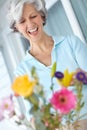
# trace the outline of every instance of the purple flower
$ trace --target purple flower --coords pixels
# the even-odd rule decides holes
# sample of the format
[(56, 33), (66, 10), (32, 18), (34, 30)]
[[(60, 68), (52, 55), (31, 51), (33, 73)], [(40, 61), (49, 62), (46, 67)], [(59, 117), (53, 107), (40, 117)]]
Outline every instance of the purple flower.
[(78, 72), (76, 75), (76, 79), (80, 81), (84, 82), (84, 81), (86, 78), (86, 76), (84, 72)]
[(56, 73), (55, 71), (55, 77), (59, 79), (62, 79), (64, 76), (62, 72), (57, 71)]
[(83, 80), (83, 84), (85, 84), (86, 86), (87, 82), (87, 77)]

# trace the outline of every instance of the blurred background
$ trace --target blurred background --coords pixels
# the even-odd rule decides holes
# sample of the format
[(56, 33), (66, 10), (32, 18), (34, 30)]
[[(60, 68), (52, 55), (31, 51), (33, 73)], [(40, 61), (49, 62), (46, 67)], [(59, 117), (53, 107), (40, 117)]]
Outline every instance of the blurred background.
[[(48, 15), (47, 23), (44, 29), (50, 34), (59, 36), (60, 35), (70, 35), (74, 34), (78, 36), (83, 42), (87, 43), (87, 0), (48, 0), (50, 1), (46, 1), (47, 5)], [(21, 60), (23, 56), (24, 56), (29, 45), (28, 41), (18, 34), (12, 33), (10, 29), (9, 30), (8, 22), (6, 18), (6, 9), (8, 0), (0, 0), (0, 98), (2, 98), (2, 97), (10, 94), (11, 92), (10, 86), (14, 77), (13, 72), (16, 67)], [(7, 130), (16, 130), (19, 128), (11, 126), (7, 122), (2, 121), (1, 123), (0, 121), (0, 129)], [(3, 124), (6, 123), (6, 125)]]

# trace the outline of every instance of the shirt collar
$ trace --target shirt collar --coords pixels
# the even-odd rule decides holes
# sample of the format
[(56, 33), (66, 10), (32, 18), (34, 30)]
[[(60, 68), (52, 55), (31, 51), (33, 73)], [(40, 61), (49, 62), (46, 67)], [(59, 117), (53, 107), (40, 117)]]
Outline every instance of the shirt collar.
[(52, 36), (52, 37), (54, 41), (54, 47), (63, 41), (65, 38), (64, 36)]
[[(52, 36), (52, 37), (54, 41), (54, 49), (55, 47), (55, 46), (62, 42), (65, 38), (64, 36)], [(28, 50), (26, 52), (26, 56), (25, 60), (27, 57), (27, 55), (29, 59), (32, 59), (34, 57), (30, 54), (29, 53), (30, 48), (28, 48)]]

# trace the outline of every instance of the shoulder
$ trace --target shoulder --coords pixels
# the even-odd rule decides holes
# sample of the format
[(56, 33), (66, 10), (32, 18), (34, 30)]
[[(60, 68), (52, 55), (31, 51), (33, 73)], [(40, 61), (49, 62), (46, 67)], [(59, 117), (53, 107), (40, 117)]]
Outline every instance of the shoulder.
[(68, 35), (67, 37), (66, 35), (66, 40), (71, 44), (75, 44), (73, 45), (77, 44), (75, 45), (79, 44), (83, 44), (81, 43), (85, 44), (78, 36), (74, 35)]
[(55, 41), (54, 44), (56, 48), (60, 48), (65, 49), (68, 51), (70, 50), (74, 52), (79, 52), (79, 50), (83, 49), (83, 51), (87, 51), (87, 44), (82, 41), (81, 40), (80, 38), (75, 35), (66, 35), (68, 36), (54, 37), (55, 40), (53, 41)]
[(28, 65), (29, 57), (27, 55), (26, 53), (26, 55), (17, 66), (14, 71), (13, 74), (14, 72), (14, 76), (18, 76), (23, 75), (27, 73), (29, 73), (29, 63)]
[(73, 48), (74, 49), (78, 47), (85, 47), (83, 46), (87, 47), (87, 44), (82, 41), (78, 36), (74, 35), (66, 35), (68, 36), (64, 36), (63, 39), (62, 43), (65, 43), (67, 47), (68, 44), (71, 48)]
[(67, 40), (69, 45), (75, 50), (78, 50), (79, 48), (79, 50), (83, 48), (83, 49), (86, 48), (87, 50), (87, 44), (81, 40), (78, 36), (74, 35), (70, 36), (67, 36)]
[(17, 76), (25, 74), (24, 73), (24, 61), (22, 60), (17, 66), (14, 71), (13, 74), (14, 72), (14, 76)]
[(76, 44), (78, 42), (82, 42), (80, 38), (75, 35), (66, 35), (68, 36), (64, 36), (64, 41), (70, 44)]
[(53, 38), (55, 45), (58, 45), (60, 43), (67, 43), (65, 44), (69, 43), (67, 44), (71, 43), (69, 44), (74, 43), (75, 43), (79, 40), (80, 40), (77, 36), (73, 35), (69, 35), (65, 36), (53, 36)]

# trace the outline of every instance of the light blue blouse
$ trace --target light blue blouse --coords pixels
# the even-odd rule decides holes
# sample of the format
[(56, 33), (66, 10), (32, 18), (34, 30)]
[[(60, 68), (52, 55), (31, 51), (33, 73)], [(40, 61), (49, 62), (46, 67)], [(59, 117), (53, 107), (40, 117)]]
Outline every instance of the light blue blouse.
[[(45, 65), (41, 63), (36, 59), (27, 51), (26, 55), (21, 62), (17, 67), (15, 71), (14, 72), (15, 75), (17, 76), (25, 74), (30, 74), (30, 71), (33, 65), (35, 67), (40, 80), (40, 82), (44, 87), (44, 91), (46, 92), (46, 96), (48, 100), (49, 99), (51, 94), (50, 86), (51, 82), (51, 78), (50, 76), (52, 64), (56, 61), (57, 65), (57, 71), (62, 71), (63, 73), (65, 69), (67, 69), (71, 72), (77, 70), (75, 69), (80, 68), (86, 71), (87, 73), (87, 57), (86, 59), (87, 53), (87, 44), (83, 43), (78, 37), (74, 36), (70, 36), (64, 37), (65, 36), (57, 37), (53, 36), (54, 44), (54, 46), (51, 53), (51, 65), (49, 66), (45, 66)], [(82, 113), (83, 113), (87, 112), (87, 86), (85, 86), (83, 92), (84, 96), (85, 106), (83, 109)], [(54, 80), (54, 89), (57, 90), (60, 88), (55, 78)]]

